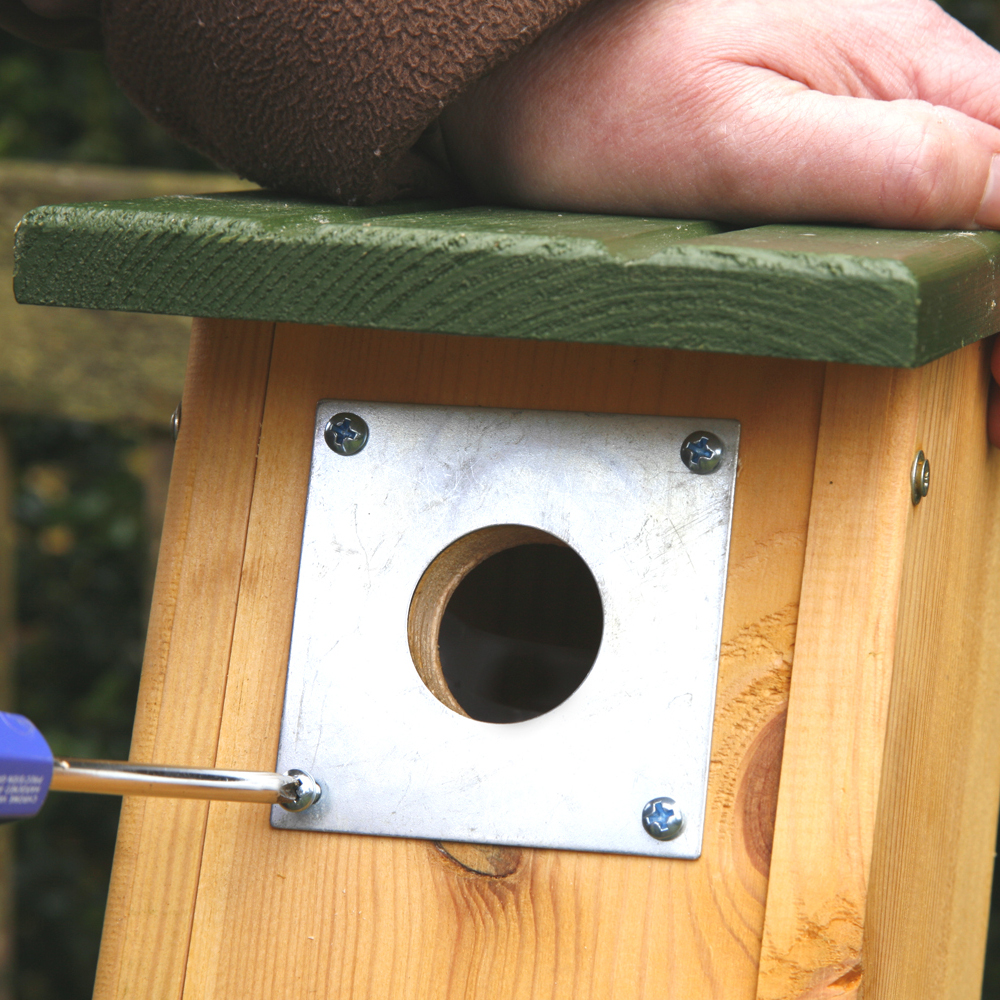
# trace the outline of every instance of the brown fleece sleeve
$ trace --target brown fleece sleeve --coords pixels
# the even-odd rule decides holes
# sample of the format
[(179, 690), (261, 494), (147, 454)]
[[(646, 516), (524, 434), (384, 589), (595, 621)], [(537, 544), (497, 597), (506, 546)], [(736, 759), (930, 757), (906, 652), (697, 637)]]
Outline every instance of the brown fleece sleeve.
[(231, 170), (272, 189), (353, 204), (435, 192), (448, 184), (445, 173), (413, 147), (443, 108), (475, 80), (587, 0), (102, 0), (102, 25), (108, 62), (118, 82), (135, 103), (170, 132)]

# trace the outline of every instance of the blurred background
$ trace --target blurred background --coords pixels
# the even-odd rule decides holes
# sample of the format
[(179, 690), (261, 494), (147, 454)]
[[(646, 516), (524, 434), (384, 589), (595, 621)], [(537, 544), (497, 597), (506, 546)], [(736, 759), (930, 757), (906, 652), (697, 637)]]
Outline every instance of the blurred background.
[[(181, 394), (190, 324), (186, 319), (17, 306), (11, 294), (13, 228), (27, 210), (41, 204), (247, 187), (150, 125), (117, 91), (98, 54), (55, 52), (35, 48), (0, 31), (0, 390), (0, 708), (22, 711), (42, 729), (57, 754), (124, 759), (128, 754), (149, 601), (171, 459), (170, 416)], [(0, 1000), (87, 1000), (91, 995), (121, 800), (97, 796), (52, 796), (40, 816), (29, 823), (0, 827)]]
[[(12, 232), (19, 218), (36, 204), (235, 189), (244, 186), (146, 121), (120, 94), (97, 54), (44, 51), (0, 32), (0, 302), (0, 708), (24, 712), (43, 730), (57, 754), (123, 759), (128, 753), (146, 621), (171, 459), (170, 416), (181, 394), (190, 322), (181, 318), (18, 307), (11, 296)], [(0, 1000), (87, 1000), (91, 995), (118, 818), (119, 799), (99, 796), (52, 796), (38, 819), (0, 829)], [(1000, 45), (1000, 0), (966, 0), (942, 5), (993, 45)], [(1000, 886), (995, 882), (983, 998), (1000, 1000)]]

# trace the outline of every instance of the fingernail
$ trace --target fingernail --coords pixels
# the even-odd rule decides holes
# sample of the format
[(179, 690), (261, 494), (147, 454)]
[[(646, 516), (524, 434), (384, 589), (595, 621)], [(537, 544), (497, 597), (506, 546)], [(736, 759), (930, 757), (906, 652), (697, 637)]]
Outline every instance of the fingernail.
[(983, 197), (975, 217), (975, 222), (982, 227), (992, 229), (1000, 229), (1000, 156), (994, 156), (991, 162), (989, 173)]

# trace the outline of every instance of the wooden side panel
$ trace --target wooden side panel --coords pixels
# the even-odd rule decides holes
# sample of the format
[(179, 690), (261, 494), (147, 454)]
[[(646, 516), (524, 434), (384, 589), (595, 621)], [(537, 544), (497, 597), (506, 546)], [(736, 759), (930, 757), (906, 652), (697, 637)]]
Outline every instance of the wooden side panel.
[(905, 536), (911, 508), (909, 478), (917, 420), (921, 373), (831, 364), (826, 377), (781, 778), (758, 988), (758, 1000), (819, 1000), (857, 995), (862, 979), (862, 940), (892, 671)]
[[(221, 803), (210, 806), (184, 992), (188, 1000), (323, 997), (327, 1000), (414, 1000), (552, 998), (579, 1000), (737, 1000), (754, 996), (784, 715), (803, 560), (823, 373), (816, 364), (611, 347), (536, 343), (278, 325), (268, 391), (217, 758), (220, 766), (271, 767), (275, 761), (315, 404), (323, 396), (399, 401), (734, 417), (743, 427), (704, 856), (696, 862), (544, 851), (506, 851), (499, 878), (475, 873), (427, 842), (271, 830), (266, 809)], [(136, 905), (131, 913), (136, 928), (154, 926)]]
[(989, 381), (987, 345), (974, 345), (929, 366), (921, 374), (921, 408), (916, 445), (930, 457), (932, 474), (930, 494), (910, 515), (899, 618), (899, 629), (864, 939), (865, 996), (871, 1000), (933, 997), (937, 1000), (976, 1000), (980, 993), (991, 883), (1000, 774), (1000, 540), (996, 515), (1000, 498), (1000, 454), (986, 443), (984, 415)]
[[(131, 759), (208, 766), (214, 765), (253, 486), (255, 460), (273, 336), (273, 324), (219, 321), (195, 324), (184, 397), (182, 427), (176, 448), (142, 676)], [(105, 923), (95, 996), (100, 999), (145, 997), (163, 1000), (181, 995), (208, 803), (185, 801), (126, 799), (123, 807)]]

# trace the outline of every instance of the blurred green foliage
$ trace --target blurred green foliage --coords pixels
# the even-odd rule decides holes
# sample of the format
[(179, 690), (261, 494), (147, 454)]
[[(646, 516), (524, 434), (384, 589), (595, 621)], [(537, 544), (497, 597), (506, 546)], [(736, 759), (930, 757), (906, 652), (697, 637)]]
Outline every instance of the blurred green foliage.
[[(143, 440), (138, 433), (74, 422), (10, 416), (4, 422), (15, 480), (14, 513), (17, 526), (17, 590), (18, 650), (16, 665), (17, 708), (38, 724), (56, 753), (123, 760), (128, 754), (145, 628), (147, 545), (144, 533), (142, 482), (132, 470), (142, 456)], [(17, 826), (16, 996), (24, 1000), (83, 1000), (91, 994), (120, 803), (115, 797), (53, 795), (38, 818)]]
[(196, 170), (216, 169), (208, 160), (172, 139), (131, 105), (113, 81), (99, 53), (46, 51), (0, 31), (0, 157), (12, 157)]
[[(33, 719), (59, 754), (120, 759), (128, 754), (145, 628), (148, 547), (143, 531), (141, 481), (129, 468), (143, 441), (137, 432), (28, 417), (4, 419), (16, 480), (15, 516), (18, 524), (18, 650), (16, 668), (17, 709)], [(21, 1000), (85, 1000), (91, 996), (120, 805), (117, 797), (52, 796), (39, 818), (17, 827), (16, 940), (14, 995)], [(46, 51), (0, 32), (0, 156), (174, 169), (215, 170), (211, 162), (180, 144), (142, 116), (116, 87), (99, 54)]]

